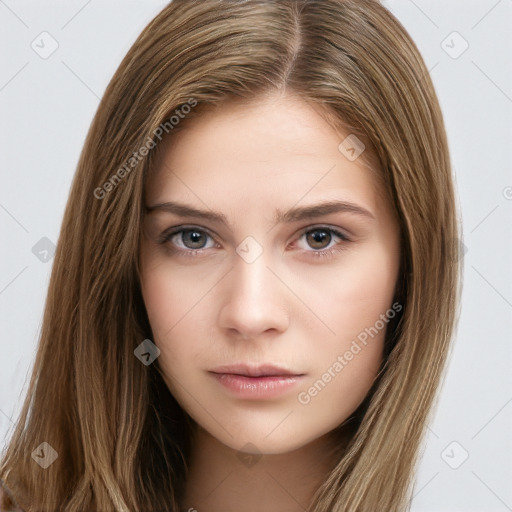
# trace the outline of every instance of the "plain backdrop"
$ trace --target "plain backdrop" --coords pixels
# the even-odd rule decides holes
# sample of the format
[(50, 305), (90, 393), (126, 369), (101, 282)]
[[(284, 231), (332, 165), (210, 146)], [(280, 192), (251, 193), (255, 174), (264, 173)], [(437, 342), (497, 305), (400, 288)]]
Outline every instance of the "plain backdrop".
[[(419, 47), (435, 85), (445, 117), (456, 180), (464, 233), (464, 294), (458, 329), (440, 398), (422, 448), (422, 456), (414, 490), (413, 512), (512, 512), (512, 127), (512, 0), (390, 0), (383, 3), (399, 18)], [(120, 61), (145, 25), (167, 4), (163, 1), (92, 0), (44, 1), (0, 0), (0, 223), (1, 227), (0, 322), (0, 447), (19, 412), (28, 373), (33, 365), (55, 246), (69, 190), (84, 139), (103, 92)]]

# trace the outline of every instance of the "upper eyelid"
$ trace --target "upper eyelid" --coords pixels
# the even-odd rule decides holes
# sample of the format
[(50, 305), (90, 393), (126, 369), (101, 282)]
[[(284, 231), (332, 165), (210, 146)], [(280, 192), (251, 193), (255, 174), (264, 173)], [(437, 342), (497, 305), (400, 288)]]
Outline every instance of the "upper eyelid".
[(168, 238), (174, 236), (179, 233), (183, 231), (194, 230), (201, 231), (207, 234), (216, 241), (217, 238), (215, 234), (207, 228), (202, 227), (193, 225), (184, 225), (182, 226), (178, 226), (174, 228), (169, 228), (164, 230), (160, 236), (160, 238)]

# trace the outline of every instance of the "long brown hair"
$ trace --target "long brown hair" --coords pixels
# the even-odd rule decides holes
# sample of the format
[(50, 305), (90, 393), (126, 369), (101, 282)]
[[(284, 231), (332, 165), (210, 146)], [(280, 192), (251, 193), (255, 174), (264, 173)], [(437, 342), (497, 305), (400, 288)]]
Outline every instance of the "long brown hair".
[[(402, 267), (398, 292), (403, 309), (400, 319), (387, 334), (385, 356), (379, 377), (360, 410), (354, 435), (314, 497), (308, 510), (315, 512), (403, 511), (410, 502), (411, 484), (420, 444), (442, 379), (456, 318), (460, 293), (459, 234), (447, 140), (442, 115), (431, 80), (420, 53), (401, 23), (376, 0), (174, 0), (146, 27), (123, 60), (105, 92), (85, 142), (67, 204), (55, 256), (35, 363), (23, 409), (0, 464), (1, 481), (18, 505), (29, 511), (178, 511), (186, 474), (191, 439), (189, 417), (178, 405), (164, 383), (157, 363), (145, 366), (133, 352), (152, 333), (140, 291), (139, 249), (144, 211), (144, 187), (163, 132), (170, 136), (186, 121), (233, 98), (255, 98), (276, 89), (300, 95), (334, 124), (369, 140), (401, 227)], [(31, 453), (47, 442), (59, 456), (45, 469), (35, 463)]]

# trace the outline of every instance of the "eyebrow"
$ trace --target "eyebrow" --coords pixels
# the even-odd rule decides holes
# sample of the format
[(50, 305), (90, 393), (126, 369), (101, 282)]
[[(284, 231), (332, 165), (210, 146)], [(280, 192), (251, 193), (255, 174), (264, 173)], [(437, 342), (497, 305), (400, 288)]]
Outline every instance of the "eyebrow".
[[(370, 219), (375, 220), (375, 216), (367, 209), (359, 205), (345, 201), (331, 200), (312, 205), (301, 207), (294, 207), (284, 212), (278, 209), (273, 219), (274, 223), (290, 223), (308, 220), (327, 215), (340, 212), (354, 214)], [(228, 226), (229, 222), (224, 214), (211, 210), (204, 210), (196, 208), (192, 206), (176, 202), (165, 202), (155, 204), (146, 208), (146, 212), (150, 214), (154, 212), (168, 212), (179, 216), (199, 218), (223, 224)]]

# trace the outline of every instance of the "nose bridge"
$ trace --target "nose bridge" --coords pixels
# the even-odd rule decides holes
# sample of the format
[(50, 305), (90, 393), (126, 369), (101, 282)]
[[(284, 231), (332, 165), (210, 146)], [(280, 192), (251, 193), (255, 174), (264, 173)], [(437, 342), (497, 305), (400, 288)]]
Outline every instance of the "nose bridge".
[(270, 260), (271, 252), (264, 250), (262, 245), (248, 237), (237, 248), (229, 278), (228, 287), (222, 307), (220, 318), (221, 327), (235, 329), (246, 338), (254, 338), (260, 333), (270, 329), (283, 330), (286, 326), (286, 316), (285, 309), (282, 303), (283, 298), (279, 281), (269, 269), (273, 264)]
[(269, 259), (270, 251), (264, 251), (261, 244), (256, 245), (255, 240), (246, 240), (237, 247), (231, 279), (231, 290), (235, 298), (253, 306), (261, 307), (260, 302), (264, 299), (266, 295), (271, 295), (271, 289), (275, 287), (275, 277), (267, 267), (271, 265)]

